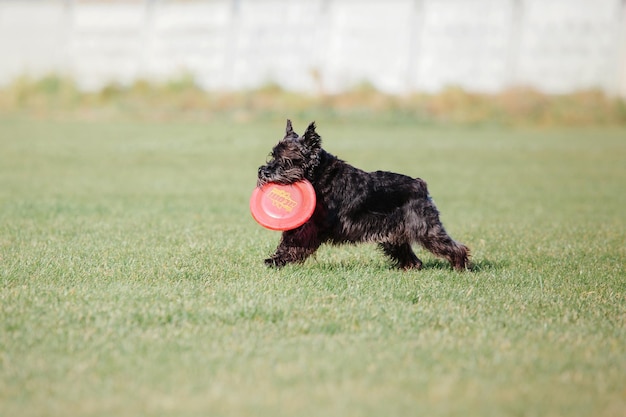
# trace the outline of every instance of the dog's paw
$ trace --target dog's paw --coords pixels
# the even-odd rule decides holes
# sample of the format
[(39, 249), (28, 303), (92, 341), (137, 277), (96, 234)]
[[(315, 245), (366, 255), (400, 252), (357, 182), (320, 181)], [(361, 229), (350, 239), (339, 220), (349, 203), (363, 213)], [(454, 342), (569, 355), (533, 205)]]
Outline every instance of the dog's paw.
[(421, 270), (423, 265), (422, 261), (418, 259), (414, 259), (406, 262), (401, 262), (396, 265), (397, 268), (400, 269), (407, 271), (410, 270)]
[(272, 268), (280, 268), (286, 265), (285, 261), (275, 257), (271, 257), (264, 260), (265, 265)]
[(472, 267), (471, 263), (467, 257), (463, 257), (459, 259), (457, 259), (451, 263), (451, 265), (455, 270), (460, 272), (467, 271), (471, 271)]

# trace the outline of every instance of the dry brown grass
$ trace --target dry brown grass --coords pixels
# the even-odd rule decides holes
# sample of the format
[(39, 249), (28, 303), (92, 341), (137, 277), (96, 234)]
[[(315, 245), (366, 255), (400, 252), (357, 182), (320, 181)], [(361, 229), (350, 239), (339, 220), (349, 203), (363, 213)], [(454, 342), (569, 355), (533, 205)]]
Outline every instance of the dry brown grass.
[(41, 118), (128, 118), (154, 120), (206, 120), (228, 117), (238, 120), (252, 120), (265, 117), (305, 116), (309, 118), (342, 119), (379, 118), (415, 120), (430, 123), (554, 126), (626, 125), (626, 101), (610, 97), (597, 90), (589, 90), (560, 95), (547, 95), (531, 88), (516, 87), (494, 94), (472, 93), (457, 87), (450, 87), (436, 94), (413, 94), (401, 96), (384, 94), (366, 83), (340, 94), (301, 94), (287, 91), (272, 83), (258, 89), (233, 92), (207, 92), (198, 87), (192, 77), (185, 77), (165, 83), (157, 84), (142, 80), (128, 86), (112, 84), (94, 92), (81, 91), (71, 79), (52, 75), (40, 79), (20, 78), (0, 89), (0, 113)]

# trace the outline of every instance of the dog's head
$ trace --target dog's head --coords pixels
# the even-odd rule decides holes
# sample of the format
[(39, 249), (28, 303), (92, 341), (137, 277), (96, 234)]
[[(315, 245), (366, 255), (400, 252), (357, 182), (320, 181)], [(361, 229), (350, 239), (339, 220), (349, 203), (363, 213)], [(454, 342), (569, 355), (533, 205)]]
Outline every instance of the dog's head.
[(258, 185), (260, 186), (269, 182), (274, 182), (282, 184), (290, 184), (305, 179), (312, 181), (315, 168), (319, 165), (321, 150), (321, 138), (315, 131), (315, 122), (312, 121), (301, 138), (294, 131), (290, 120), (287, 120), (285, 137), (275, 146), (269, 156), (269, 161), (258, 169)]

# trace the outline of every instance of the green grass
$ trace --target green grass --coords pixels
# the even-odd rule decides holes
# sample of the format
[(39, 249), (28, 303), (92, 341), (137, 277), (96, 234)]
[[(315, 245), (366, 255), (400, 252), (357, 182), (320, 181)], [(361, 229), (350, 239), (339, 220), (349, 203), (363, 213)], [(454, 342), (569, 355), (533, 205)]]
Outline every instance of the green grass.
[(255, 224), (247, 209), (257, 169), (281, 134), (284, 122), (173, 124), (47, 122), (4, 119), (0, 123), (0, 415), (5, 416), (481, 416), (623, 416), (626, 411), (626, 129), (530, 130), (435, 128), (372, 121), (349, 124), (317, 122), (327, 149), (363, 169), (390, 169), (426, 179), (449, 233), (472, 248), (476, 271), (456, 274), (445, 264), (420, 250), (426, 268), (418, 272), (393, 271), (374, 246), (322, 248), (314, 260), (278, 271), (266, 269), (261, 262), (274, 248), (280, 236)]

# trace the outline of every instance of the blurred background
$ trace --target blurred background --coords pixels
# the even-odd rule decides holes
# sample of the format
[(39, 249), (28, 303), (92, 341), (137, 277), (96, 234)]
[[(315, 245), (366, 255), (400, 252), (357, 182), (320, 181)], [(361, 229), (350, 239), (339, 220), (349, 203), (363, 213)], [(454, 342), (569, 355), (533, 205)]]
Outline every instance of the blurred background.
[[(538, 119), (553, 119), (557, 116), (537, 116), (539, 107), (576, 107), (579, 113), (564, 122), (583, 122), (590, 109), (601, 109), (594, 121), (625, 122), (623, 101), (626, 96), (626, 0), (0, 0), (0, 88), (5, 93), (0, 102), (0, 109), (46, 107), (30, 96), (35, 93), (56, 94), (56, 109), (78, 104), (84, 94), (101, 94), (87, 103), (93, 105), (112, 95), (122, 96), (132, 90), (136, 99), (139, 92), (172, 89), (220, 94), (211, 100), (200, 94), (179, 104), (189, 110), (211, 107), (217, 111), (238, 108), (353, 108), (404, 109), (423, 118), (441, 119), (444, 112), (451, 119), (496, 119), (502, 113), (534, 111)], [(257, 102), (231, 95), (237, 92), (257, 90), (268, 97)], [(467, 100), (475, 107), (490, 107), (477, 114), (456, 111)], [(300, 93), (300, 99), (285, 103), (287, 93)], [(281, 105), (272, 101), (281, 96)]]

